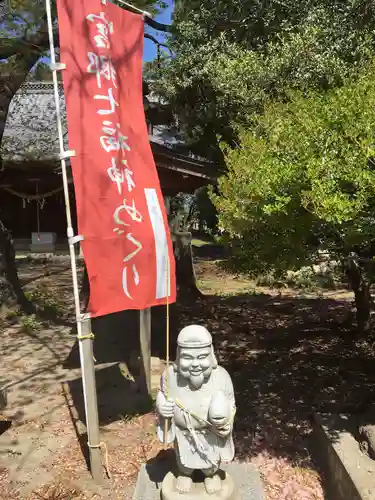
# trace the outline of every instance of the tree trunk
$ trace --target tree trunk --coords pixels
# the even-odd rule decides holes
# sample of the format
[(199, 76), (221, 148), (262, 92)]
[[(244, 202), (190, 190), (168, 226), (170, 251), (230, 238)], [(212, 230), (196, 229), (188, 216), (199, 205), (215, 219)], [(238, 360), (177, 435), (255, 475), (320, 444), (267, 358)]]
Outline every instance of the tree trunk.
[(31, 304), (26, 297), (22, 289), (18, 276), (15, 258), (15, 252), (11, 236), (0, 219), (0, 307), (9, 307), (17, 303), (27, 312), (31, 312), (33, 308)]
[[(43, 52), (48, 46), (48, 41), (47, 24), (43, 23), (43, 27), (29, 38), (19, 41), (15, 40), (13, 45), (9, 44), (9, 51), (13, 51), (3, 57), (8, 57), (7, 62), (3, 62), (0, 74), (0, 150), (5, 127), (6, 120), (12, 98), (23, 83), (30, 71), (40, 58)], [(9, 232), (0, 219), (0, 308), (9, 304), (15, 301), (28, 313), (32, 310), (30, 302), (26, 298), (19, 281), (17, 271), (13, 241)], [(0, 155), (0, 169), (4, 168), (3, 162)], [(30, 47), (25, 51), (26, 46)]]
[(358, 331), (361, 333), (368, 332), (371, 328), (371, 314), (373, 303), (370, 291), (370, 284), (367, 280), (362, 269), (354, 258), (350, 258), (346, 266), (346, 271), (350, 285), (354, 293), (356, 310), (356, 315)]
[(191, 242), (191, 233), (174, 232), (172, 235), (176, 265), (176, 280), (178, 295), (181, 297), (191, 298), (196, 299), (202, 297), (202, 294), (198, 288), (196, 282), (196, 278), (194, 270), (193, 261)]
[(168, 209), (170, 231), (173, 243), (173, 247), (176, 266), (176, 280), (177, 292), (179, 297), (194, 299), (202, 297), (203, 295), (198, 288), (196, 282), (196, 278), (194, 270), (191, 241), (192, 240), (192, 236), (190, 232), (186, 231), (186, 219), (183, 214), (179, 213), (171, 216)]

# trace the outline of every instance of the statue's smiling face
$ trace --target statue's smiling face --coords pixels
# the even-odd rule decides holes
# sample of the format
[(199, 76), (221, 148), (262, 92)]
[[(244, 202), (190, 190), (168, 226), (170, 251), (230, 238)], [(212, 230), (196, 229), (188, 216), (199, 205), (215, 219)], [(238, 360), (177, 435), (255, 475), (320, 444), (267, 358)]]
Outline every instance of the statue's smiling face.
[(191, 386), (196, 389), (199, 389), (205, 381), (210, 377), (213, 368), (212, 351), (211, 347), (207, 347), (203, 348), (181, 348), (179, 356), (178, 370), (183, 377), (188, 379)]

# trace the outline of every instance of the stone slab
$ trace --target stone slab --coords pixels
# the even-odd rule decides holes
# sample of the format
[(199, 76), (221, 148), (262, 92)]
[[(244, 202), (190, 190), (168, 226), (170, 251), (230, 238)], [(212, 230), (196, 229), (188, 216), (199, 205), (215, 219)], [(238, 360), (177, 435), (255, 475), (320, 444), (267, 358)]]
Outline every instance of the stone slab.
[[(142, 466), (139, 473), (135, 491), (133, 496), (133, 500), (160, 500), (161, 496), (161, 487), (164, 478), (171, 468), (170, 462), (156, 459)], [(232, 478), (238, 490), (238, 498), (241, 500), (265, 500), (265, 496), (262, 482), (259, 473), (253, 465), (245, 463), (232, 463), (223, 467), (223, 468)], [(213, 494), (212, 498), (215, 498)]]
[(375, 461), (366, 456), (360, 449), (359, 444), (352, 434), (356, 426), (355, 417), (350, 415), (326, 414), (314, 414), (314, 435), (316, 460), (321, 463), (326, 473), (329, 492), (335, 500), (375, 500)]
[[(183, 500), (212, 500), (214, 497), (214, 500), (239, 500), (238, 492), (233, 480), (229, 474), (222, 471), (220, 471), (222, 486), (220, 493), (210, 495), (206, 491), (203, 478), (199, 481), (194, 482), (191, 492), (183, 494)], [(181, 494), (176, 491), (176, 476), (173, 472), (169, 472), (165, 477), (162, 484), (161, 495), (162, 500), (181, 500)]]

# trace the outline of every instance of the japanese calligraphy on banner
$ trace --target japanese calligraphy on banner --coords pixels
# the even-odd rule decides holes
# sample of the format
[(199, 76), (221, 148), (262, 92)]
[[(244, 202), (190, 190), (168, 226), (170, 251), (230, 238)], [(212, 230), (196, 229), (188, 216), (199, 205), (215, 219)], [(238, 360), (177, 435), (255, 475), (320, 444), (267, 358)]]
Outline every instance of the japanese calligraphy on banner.
[(105, 6), (100, 0), (57, 0), (60, 43), (60, 59), (67, 67), (62, 71), (67, 113), (69, 148), (77, 153), (71, 159), (75, 189), (79, 235), (83, 236), (82, 248), (90, 282), (90, 295), (89, 312), (93, 317), (128, 309), (141, 309), (166, 303), (168, 292), (170, 303), (175, 300), (175, 270), (170, 233), (158, 176), (149, 141), (143, 106), (142, 81), (142, 64), (144, 25), (142, 17), (115, 6), (108, 1)]

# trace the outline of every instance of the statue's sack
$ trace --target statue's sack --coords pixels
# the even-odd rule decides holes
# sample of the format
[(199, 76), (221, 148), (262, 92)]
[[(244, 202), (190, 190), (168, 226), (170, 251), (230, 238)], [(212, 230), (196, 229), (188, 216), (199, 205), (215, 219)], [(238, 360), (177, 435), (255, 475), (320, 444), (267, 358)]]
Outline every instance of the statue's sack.
[(231, 418), (232, 410), (230, 402), (226, 396), (223, 391), (217, 391), (212, 397), (209, 407), (208, 413), (208, 417), (209, 421), (214, 423), (216, 422), (225, 423), (229, 423)]

